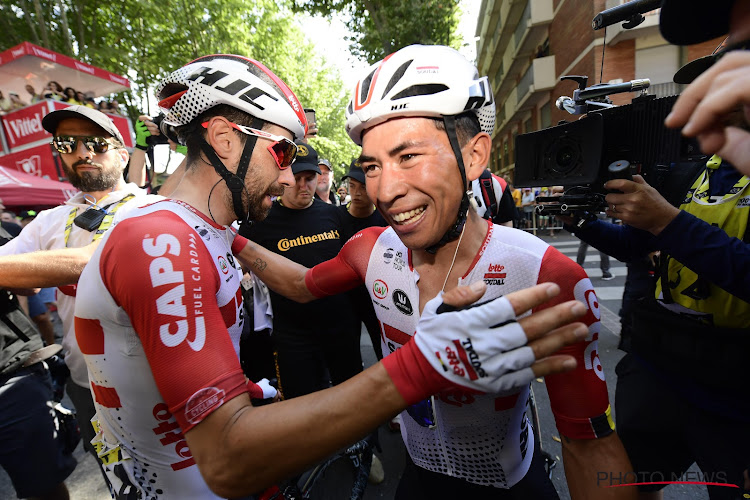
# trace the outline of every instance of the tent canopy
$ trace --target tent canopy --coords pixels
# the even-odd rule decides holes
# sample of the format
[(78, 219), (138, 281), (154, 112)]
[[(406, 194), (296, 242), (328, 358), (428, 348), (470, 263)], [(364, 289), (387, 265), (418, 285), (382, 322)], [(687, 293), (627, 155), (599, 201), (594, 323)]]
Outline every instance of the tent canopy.
[(49, 81), (53, 80), (65, 87), (72, 87), (84, 93), (90, 93), (94, 98), (130, 89), (130, 82), (124, 77), (27, 42), (23, 43), (0, 53), (0, 86), (6, 98), (10, 92), (15, 92), (27, 103), (30, 96), (24, 88), (28, 83), (40, 94)]
[(51, 180), (23, 173), (13, 168), (7, 168), (0, 165), (0, 197), (7, 208), (28, 207), (46, 208), (60, 205), (79, 191), (69, 183)]

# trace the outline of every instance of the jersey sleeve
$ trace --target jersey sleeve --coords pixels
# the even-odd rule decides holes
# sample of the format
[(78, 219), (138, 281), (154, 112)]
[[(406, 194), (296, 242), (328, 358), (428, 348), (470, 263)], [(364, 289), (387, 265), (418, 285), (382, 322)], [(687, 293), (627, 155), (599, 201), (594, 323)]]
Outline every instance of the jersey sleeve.
[(598, 339), (601, 326), (601, 312), (596, 294), (588, 277), (582, 268), (551, 246), (544, 255), (539, 275), (538, 282), (555, 282), (561, 287), (561, 293), (551, 301), (536, 308), (535, 312), (569, 300), (579, 300), (587, 306), (588, 310), (585, 316), (580, 320), (588, 326), (589, 334), (585, 340), (563, 348), (557, 353), (571, 355), (577, 359), (577, 368), (570, 372), (547, 376), (545, 380), (549, 394), (551, 405), (558, 429), (561, 434), (574, 439), (591, 439), (605, 436), (614, 431), (604, 373), (598, 354)]
[(127, 314), (141, 342), (155, 381), (161, 395), (185, 433), (226, 402), (246, 391), (245, 380), (235, 351), (216, 300), (219, 278), (210, 254), (197, 234), (177, 215), (166, 212), (156, 217), (139, 217), (122, 220), (114, 229), (102, 253), (99, 265), (103, 283), (115, 301)]
[(305, 282), (310, 292), (319, 298), (344, 292), (352, 289), (364, 282), (370, 255), (375, 243), (380, 235), (387, 228), (381, 227), (370, 227), (359, 232), (347, 241), (337, 256), (308, 270), (305, 277)]

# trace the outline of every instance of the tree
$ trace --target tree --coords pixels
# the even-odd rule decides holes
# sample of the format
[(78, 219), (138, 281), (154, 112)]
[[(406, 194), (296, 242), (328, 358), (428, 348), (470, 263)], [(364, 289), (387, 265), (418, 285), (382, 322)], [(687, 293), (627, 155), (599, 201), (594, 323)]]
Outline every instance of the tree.
[(142, 113), (154, 115), (159, 111), (148, 107), (148, 94), (167, 73), (200, 56), (213, 53), (229, 53), (245, 55), (261, 61), (289, 84), (306, 107), (314, 107), (319, 115), (321, 151), (335, 163), (348, 162), (356, 149), (343, 132), (343, 111), (346, 101), (340, 76), (319, 56), (312, 54), (291, 11), (273, 0), (207, 0), (192, 2), (188, 0), (97, 2), (82, 0), (0, 0), (0, 48), (4, 50), (26, 40), (118, 74), (126, 75), (131, 81), (132, 91), (117, 95), (118, 101), (125, 104), (132, 120)]
[(440, 44), (460, 48), (464, 39), (457, 33), (460, 11), (459, 0), (292, 0), (292, 9), (299, 12), (315, 13), (330, 17), (334, 13), (342, 13), (348, 20), (344, 22), (353, 36), (349, 37), (351, 53), (372, 63), (405, 46), (413, 44)]

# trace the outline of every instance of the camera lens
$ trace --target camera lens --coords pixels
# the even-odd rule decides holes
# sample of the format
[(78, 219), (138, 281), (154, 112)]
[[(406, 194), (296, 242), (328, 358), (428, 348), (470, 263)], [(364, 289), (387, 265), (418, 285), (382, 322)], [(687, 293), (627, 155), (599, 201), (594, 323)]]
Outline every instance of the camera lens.
[(561, 149), (557, 151), (556, 158), (556, 162), (560, 167), (565, 168), (569, 167), (573, 161), (575, 156), (575, 152), (567, 144), (561, 148)]
[(574, 171), (579, 168), (581, 161), (580, 144), (575, 138), (567, 137), (563, 137), (552, 144), (546, 156), (546, 165), (549, 172), (556, 176), (564, 177), (573, 174)]

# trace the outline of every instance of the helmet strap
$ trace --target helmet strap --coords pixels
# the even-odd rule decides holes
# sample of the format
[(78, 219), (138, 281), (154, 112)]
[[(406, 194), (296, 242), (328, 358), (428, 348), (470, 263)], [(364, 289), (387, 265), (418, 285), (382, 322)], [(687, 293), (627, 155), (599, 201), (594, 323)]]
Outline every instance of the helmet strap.
[(429, 254), (435, 254), (439, 248), (452, 241), (460, 237), (467, 219), (468, 210), (470, 205), (470, 201), (467, 192), (468, 186), (466, 173), (461, 150), (457, 136), (455, 116), (443, 116), (443, 119), (450, 144), (456, 158), (458, 167), (462, 178), (463, 194), (455, 222), (438, 242), (425, 249)]
[[(233, 173), (227, 169), (210, 144), (202, 137), (199, 138), (199, 145), (216, 172), (222, 177), (231, 193), (233, 206), (234, 211), (240, 226), (248, 222), (249, 213), (244, 209), (242, 197), (243, 191), (246, 191), (245, 184), (245, 179), (249, 166), (251, 156), (257, 140), (256, 136), (248, 136), (244, 146), (242, 154), (238, 164), (237, 172)], [(265, 124), (261, 122), (259, 128)]]

